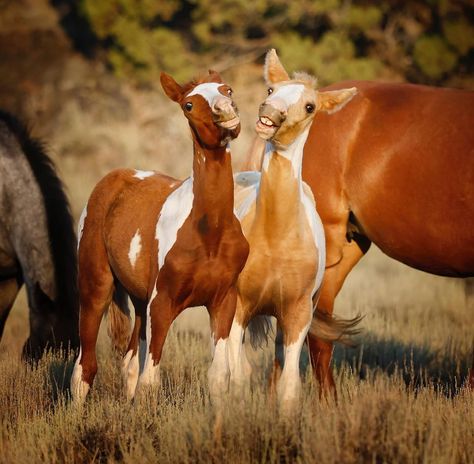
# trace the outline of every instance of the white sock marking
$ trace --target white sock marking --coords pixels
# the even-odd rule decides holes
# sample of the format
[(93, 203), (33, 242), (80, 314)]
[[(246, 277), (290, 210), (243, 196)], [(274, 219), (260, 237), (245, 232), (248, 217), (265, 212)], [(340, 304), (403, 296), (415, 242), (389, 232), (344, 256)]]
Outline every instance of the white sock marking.
[(82, 356), (82, 349), (81, 347), (78, 357), (76, 361), (71, 379), (71, 388), (70, 386), (73, 402), (78, 405), (83, 404), (88, 393), (90, 389), (90, 385), (82, 379), (82, 373), (83, 371), (82, 366), (80, 363)]

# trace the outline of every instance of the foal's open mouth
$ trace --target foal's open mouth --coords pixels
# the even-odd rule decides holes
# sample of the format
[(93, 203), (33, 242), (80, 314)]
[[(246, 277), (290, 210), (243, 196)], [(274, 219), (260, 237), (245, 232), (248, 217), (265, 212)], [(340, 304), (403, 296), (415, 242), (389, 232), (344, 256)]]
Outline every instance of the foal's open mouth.
[(216, 124), (223, 128), (230, 130), (232, 130), (236, 128), (240, 123), (240, 120), (237, 116), (233, 118), (225, 121), (216, 121)]
[(271, 119), (266, 116), (260, 116), (259, 119), (256, 124), (256, 130), (258, 134), (264, 138), (268, 138), (272, 136), (273, 136), (280, 126), (274, 123)]

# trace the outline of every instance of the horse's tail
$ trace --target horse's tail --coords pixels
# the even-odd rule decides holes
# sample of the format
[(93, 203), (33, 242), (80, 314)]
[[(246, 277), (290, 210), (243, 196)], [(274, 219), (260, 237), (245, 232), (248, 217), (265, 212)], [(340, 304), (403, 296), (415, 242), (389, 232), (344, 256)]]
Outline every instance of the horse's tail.
[(273, 329), (270, 316), (259, 315), (251, 319), (247, 327), (251, 345), (255, 348), (261, 347), (264, 343), (267, 344), (269, 334), (273, 332)]
[(116, 283), (112, 301), (107, 311), (107, 330), (115, 349), (121, 354), (125, 354), (129, 341), (131, 330), (131, 323), (130, 310), (128, 302), (128, 295), (124, 288), (120, 284)]
[(350, 346), (354, 346), (354, 342), (351, 338), (361, 332), (361, 329), (357, 327), (363, 318), (364, 317), (359, 314), (353, 318), (345, 319), (333, 316), (316, 308), (313, 314), (313, 317), (309, 331), (310, 334), (323, 340), (331, 342), (338, 342)]

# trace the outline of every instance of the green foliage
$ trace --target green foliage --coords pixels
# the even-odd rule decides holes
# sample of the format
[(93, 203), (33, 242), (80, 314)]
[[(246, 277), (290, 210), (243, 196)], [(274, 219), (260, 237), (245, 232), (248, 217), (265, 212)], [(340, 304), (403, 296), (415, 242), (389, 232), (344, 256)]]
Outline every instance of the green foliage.
[(403, 2), (364, 0), (301, 0), (291, 2), (280, 0), (79, 0), (82, 12), (97, 37), (101, 40), (108, 61), (118, 74), (134, 77), (142, 81), (153, 81), (160, 70), (166, 70), (182, 80), (190, 76), (197, 65), (205, 60), (218, 67), (220, 63), (230, 63), (237, 57), (262, 55), (267, 48), (276, 47), (290, 69), (303, 69), (317, 74), (324, 83), (348, 78), (369, 79), (392, 75), (421, 82), (431, 82), (449, 78), (461, 67), (470, 67), (468, 55), (474, 46), (474, 28), (468, 21), (469, 1), (438, 0)]
[(443, 27), (446, 39), (461, 55), (467, 54), (474, 46), (474, 26), (465, 19), (461, 18), (455, 20), (449, 19), (444, 22)]
[(94, 31), (100, 39), (108, 39), (111, 43), (107, 50), (107, 57), (117, 74), (123, 76), (134, 76), (140, 81), (149, 81), (157, 78), (159, 71), (164, 70), (171, 72), (179, 79), (185, 80), (189, 77), (192, 71), (190, 64), (191, 56), (181, 34), (167, 27), (161, 26), (155, 26), (155, 22), (168, 20), (177, 12), (181, 5), (181, 0), (82, 0), (82, 11), (89, 20)]
[(438, 36), (424, 36), (417, 40), (414, 49), (414, 58), (417, 64), (423, 72), (426, 75), (433, 78), (438, 78), (453, 69), (457, 62), (457, 55), (452, 51), (450, 49), (444, 40)]
[(294, 32), (275, 36), (273, 42), (279, 51), (282, 60), (289, 71), (303, 70), (318, 76), (321, 84), (328, 84), (332, 82), (349, 79), (374, 79), (380, 74), (383, 64), (375, 58), (359, 58), (355, 56), (356, 49), (352, 41), (344, 34), (330, 31), (325, 34), (320, 41), (316, 43), (308, 37), (302, 37)]

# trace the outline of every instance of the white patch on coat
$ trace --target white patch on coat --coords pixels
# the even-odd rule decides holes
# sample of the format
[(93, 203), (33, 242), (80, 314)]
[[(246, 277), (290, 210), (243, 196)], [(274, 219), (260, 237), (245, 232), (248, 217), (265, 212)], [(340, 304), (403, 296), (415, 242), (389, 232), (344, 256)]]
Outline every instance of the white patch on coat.
[(325, 271), (326, 257), (326, 246), (324, 229), (319, 215), (312, 201), (312, 199), (303, 192), (302, 201), (309, 224), (313, 233), (313, 237), (317, 248), (318, 256), (318, 267), (312, 295), (314, 295), (321, 286)]
[(90, 389), (90, 385), (82, 379), (82, 374), (83, 372), (82, 365), (80, 364), (82, 356), (82, 350), (81, 348), (78, 357), (75, 364), (71, 379), (71, 391), (73, 403), (77, 405), (83, 404)]
[(200, 95), (205, 98), (211, 108), (214, 99), (219, 96), (222, 97), (226, 97), (217, 90), (224, 84), (220, 83), (216, 83), (210, 82), (212, 83), (205, 83), (197, 85), (187, 96), (188, 97), (195, 95)]
[(87, 203), (86, 205), (82, 211), (79, 219), (78, 226), (78, 231), (77, 235), (78, 239), (77, 247), (79, 248), (79, 247), (83, 232), (85, 220), (87, 215)]
[(141, 237), (139, 229), (138, 228), (130, 243), (130, 245), (128, 255), (132, 268), (134, 268), (138, 257), (140, 253), (142, 245), (141, 244)]
[(158, 241), (158, 268), (161, 269), (164, 263), (166, 256), (173, 246), (176, 240), (178, 231), (182, 226), (189, 215), (191, 211), (193, 202), (193, 182), (192, 178), (188, 178), (175, 190), (168, 196), (162, 207), (157, 223), (155, 237)]
[(277, 149), (272, 142), (267, 142), (266, 145), (262, 166), (262, 170), (268, 171), (270, 160), (275, 152), (289, 160), (291, 162), (294, 176), (298, 179), (302, 179), (302, 164), (304, 148), (309, 132), (310, 124), (294, 139), (294, 141), (286, 147), (280, 147)]
[(304, 91), (305, 87), (303, 84), (289, 84), (281, 87), (274, 92), (267, 98), (265, 103), (270, 103), (275, 100), (280, 100), (284, 101), (288, 109), (292, 105), (298, 102), (302, 95)]
[(154, 175), (155, 173), (155, 171), (151, 171), (135, 170), (135, 173), (133, 177), (137, 178), (141, 180)]

